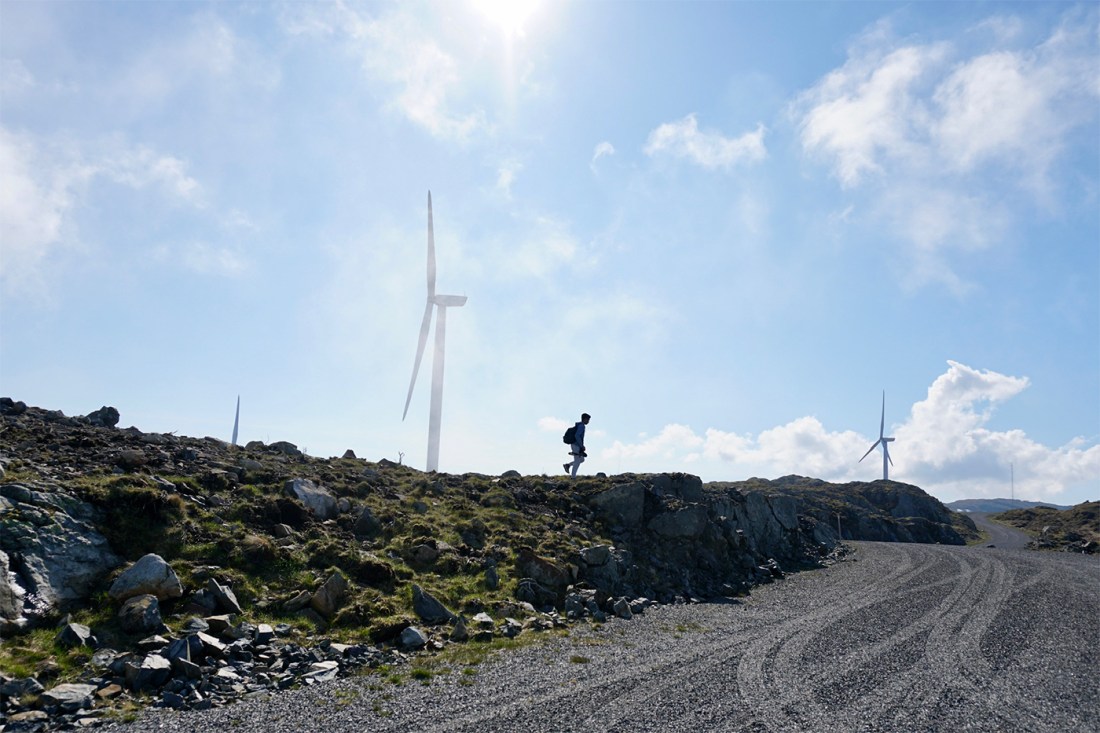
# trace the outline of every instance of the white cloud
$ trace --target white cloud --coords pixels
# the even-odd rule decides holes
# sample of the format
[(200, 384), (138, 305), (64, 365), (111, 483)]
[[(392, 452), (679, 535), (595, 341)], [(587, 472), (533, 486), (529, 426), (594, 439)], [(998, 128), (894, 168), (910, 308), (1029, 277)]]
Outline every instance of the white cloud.
[[(98, 181), (109, 181), (135, 190), (152, 189), (159, 191), (165, 202), (199, 208), (205, 207), (203, 187), (188, 173), (185, 161), (144, 146), (132, 146), (116, 141), (86, 146), (87, 150), (69, 145), (60, 145), (0, 128), (0, 252), (4, 265), (0, 274), (0, 281), (9, 294), (45, 294), (47, 270), (56, 263), (61, 252), (79, 247), (75, 213), (96, 187)], [(189, 263), (204, 271), (235, 269), (233, 259), (224, 254), (213, 257), (211, 251), (201, 255), (192, 252)]]
[(12, 293), (28, 293), (37, 291), (41, 286), (40, 270), (46, 260), (63, 243), (63, 227), (73, 199), (72, 188), (87, 176), (78, 167), (49, 170), (43, 161), (35, 144), (30, 138), (14, 134), (0, 127), (0, 253), (3, 266), (0, 270), (0, 283)]
[(845, 187), (857, 185), (867, 174), (882, 172), (882, 158), (911, 157), (923, 134), (921, 128), (926, 124), (927, 112), (915, 93), (915, 88), (924, 75), (944, 57), (943, 46), (901, 48), (890, 52), (875, 50), (864, 56), (851, 56), (844, 66), (830, 73), (816, 86), (802, 96), (797, 104), (809, 107), (800, 124), (803, 147), (809, 152), (821, 154), (833, 160), (836, 175)]
[(754, 132), (744, 134), (736, 138), (728, 138), (717, 132), (699, 130), (695, 114), (691, 114), (675, 122), (662, 124), (650, 133), (643, 151), (650, 156), (667, 155), (688, 160), (705, 168), (728, 168), (738, 163), (759, 161), (767, 157), (763, 140), (765, 129), (761, 124)]
[[(1084, 24), (1072, 14), (1040, 44), (1022, 49), (1009, 45), (1021, 34), (1017, 18), (993, 17), (974, 34), (949, 42), (897, 45), (886, 26), (879, 23), (853, 45), (847, 61), (799, 97), (794, 105), (803, 151), (826, 161), (843, 188), (867, 190), (880, 226), (911, 246), (904, 252), (914, 261), (906, 276), (912, 286), (939, 282), (958, 294), (973, 287), (958, 274), (952, 255), (988, 248), (1009, 240), (1017, 214), (1005, 202), (1011, 193), (1030, 194), (1039, 207), (1054, 208), (1058, 200), (1050, 180), (1055, 163), (1066, 149), (1072, 131), (1096, 122), (1100, 92), (1095, 13), (1090, 11)], [(962, 47), (978, 37), (992, 48)]]
[(511, 198), (512, 193), (511, 189), (517, 175), (523, 168), (522, 163), (514, 159), (510, 159), (503, 162), (498, 166), (496, 186), (497, 190), (501, 191), (507, 198)]
[(593, 154), (590, 165), (594, 172), (596, 168), (596, 162), (601, 158), (607, 156), (615, 155), (615, 149), (611, 143), (606, 141), (602, 141), (596, 145)]
[(492, 129), (483, 110), (475, 109), (462, 110), (460, 101), (467, 81), (463, 76), (464, 66), (430, 37), (421, 24), (400, 9), (386, 16), (373, 17), (363, 14), (341, 2), (333, 3), (296, 5), (282, 17), (284, 30), (295, 35), (343, 37), (351, 54), (360, 60), (369, 77), (380, 82), (391, 90), (390, 106), (406, 118), (439, 139), (465, 141), (474, 135)]
[[(1067, 488), (1095, 483), (1100, 473), (1100, 445), (1088, 445), (1081, 437), (1055, 449), (1037, 443), (1020, 430), (992, 431), (988, 427), (996, 405), (1011, 399), (1028, 387), (1029, 379), (976, 369), (950, 360), (947, 371), (932, 382), (926, 399), (915, 404), (906, 422), (886, 430), (897, 439), (891, 449), (893, 479), (919, 486), (948, 502), (959, 497), (1004, 496), (1009, 463), (1015, 467), (1017, 497), (1055, 501)], [(817, 418), (807, 416), (753, 435), (739, 435), (712, 428), (699, 435), (685, 425), (669, 424), (655, 437), (641, 436), (634, 444), (617, 441), (602, 453), (603, 459), (629, 459), (633, 470), (684, 470), (710, 474), (708, 480), (736, 476), (801, 474), (838, 482), (879, 479), (879, 460), (858, 461), (877, 436), (864, 436), (852, 431), (828, 431)]]

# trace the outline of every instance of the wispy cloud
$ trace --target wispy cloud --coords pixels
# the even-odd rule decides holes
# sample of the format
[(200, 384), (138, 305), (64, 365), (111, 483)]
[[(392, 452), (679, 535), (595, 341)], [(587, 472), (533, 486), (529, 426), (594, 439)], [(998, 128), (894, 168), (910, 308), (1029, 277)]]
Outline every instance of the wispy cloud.
[(761, 124), (755, 131), (733, 138), (727, 137), (716, 131), (701, 131), (693, 113), (680, 120), (662, 124), (651, 132), (644, 147), (644, 152), (651, 157), (665, 155), (686, 160), (708, 169), (723, 168), (727, 169), (736, 164), (759, 161), (766, 157), (766, 149), (763, 141), (765, 130)]
[(366, 75), (386, 88), (390, 94), (388, 106), (436, 138), (463, 142), (476, 134), (492, 129), (484, 110), (470, 106), (463, 108), (461, 100), (466, 81), (463, 75), (463, 65), (434, 40), (413, 16), (398, 9), (387, 15), (372, 16), (340, 2), (333, 3), (293, 5), (283, 16), (283, 26), (290, 34), (314, 37), (335, 37), (343, 40), (349, 53), (358, 58)]
[[(58, 143), (28, 135), (20, 135), (0, 127), (0, 232), (0, 253), (4, 263), (0, 280), (8, 294), (46, 295), (49, 269), (56, 264), (60, 253), (81, 247), (76, 213), (101, 184), (118, 184), (130, 189), (155, 191), (164, 203), (200, 210), (209, 208), (203, 186), (189, 173), (186, 161), (143, 145), (130, 145), (118, 140), (103, 141), (85, 146)], [(239, 254), (229, 258), (223, 250), (188, 247), (184, 263), (199, 271), (213, 272), (239, 269), (243, 262)], [(230, 225), (237, 226), (241, 216), (234, 211)]]
[(590, 164), (591, 169), (595, 172), (597, 161), (604, 157), (615, 155), (615, 149), (611, 143), (606, 141), (602, 141), (596, 145), (593, 154)]
[[(1017, 496), (1054, 501), (1068, 487), (1080, 485), (1100, 475), (1100, 446), (1085, 447), (1083, 439), (1076, 439), (1061, 447), (1049, 447), (1036, 442), (1020, 430), (993, 431), (987, 428), (997, 405), (1011, 399), (1027, 388), (1030, 380), (971, 367), (950, 360), (947, 371), (933, 382), (925, 399), (913, 405), (907, 421), (894, 427), (892, 478), (917, 485), (945, 499), (1004, 495), (1009, 463), (1015, 464)], [(850, 431), (829, 431), (816, 417), (805, 416), (755, 435), (741, 435), (711, 428), (700, 435), (685, 425), (667, 425), (654, 437), (642, 436), (634, 443), (617, 442), (601, 453), (604, 458), (645, 465), (645, 470), (699, 470), (704, 464), (724, 475), (807, 475), (834, 481), (869, 480), (879, 477), (878, 461), (857, 462), (875, 438)]]

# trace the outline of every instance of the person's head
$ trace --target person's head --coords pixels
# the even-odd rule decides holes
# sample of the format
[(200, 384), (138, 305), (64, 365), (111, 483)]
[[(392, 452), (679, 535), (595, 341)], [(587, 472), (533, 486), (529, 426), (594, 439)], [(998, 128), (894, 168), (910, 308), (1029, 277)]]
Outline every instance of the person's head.
[(581, 417), (581, 421), (585, 424), (587, 425), (589, 423), (590, 419), (590, 415), (586, 413), (583, 413)]

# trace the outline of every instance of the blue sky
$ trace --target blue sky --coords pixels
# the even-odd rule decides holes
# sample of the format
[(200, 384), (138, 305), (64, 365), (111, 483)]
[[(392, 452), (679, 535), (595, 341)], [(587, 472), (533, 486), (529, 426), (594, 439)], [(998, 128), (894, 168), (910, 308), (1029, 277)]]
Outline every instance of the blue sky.
[(229, 440), (237, 394), (242, 398), (240, 440), (290, 440), (316, 456), (355, 454), (425, 465), (431, 347), (406, 420), (401, 420), (425, 298), (427, 191), (433, 196), (439, 292), (468, 295), (466, 306), (449, 311), (440, 468), (449, 472), (554, 474), (567, 457), (559, 435), (583, 410), (592, 414), (584, 472), (688, 471), (713, 481), (800, 474), (838, 481), (880, 478), (881, 457), (858, 460), (876, 438), (884, 389), (894, 477), (944, 499), (1009, 495), (1012, 466), (1016, 497), (1070, 503), (1100, 498), (1100, 13), (1094, 3), (384, 3), (4, 2), (0, 14), (0, 394), (72, 415), (114, 404), (128, 427)]

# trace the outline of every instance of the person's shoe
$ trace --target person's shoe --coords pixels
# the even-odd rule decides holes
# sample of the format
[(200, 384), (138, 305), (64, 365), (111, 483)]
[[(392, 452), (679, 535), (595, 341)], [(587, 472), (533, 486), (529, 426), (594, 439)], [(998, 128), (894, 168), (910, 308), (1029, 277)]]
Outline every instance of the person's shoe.
[(570, 464), (566, 463), (567, 464), (563, 464), (563, 469), (564, 469), (566, 473), (568, 473), (570, 469)]

